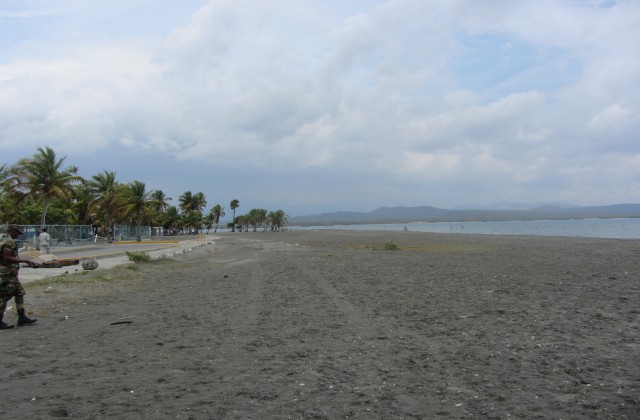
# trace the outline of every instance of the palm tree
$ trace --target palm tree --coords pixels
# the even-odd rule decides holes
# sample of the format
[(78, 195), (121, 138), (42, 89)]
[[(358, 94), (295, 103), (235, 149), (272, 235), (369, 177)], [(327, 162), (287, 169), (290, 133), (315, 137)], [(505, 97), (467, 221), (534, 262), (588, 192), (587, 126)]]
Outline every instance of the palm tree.
[(9, 217), (12, 213), (15, 214), (15, 210), (16, 206), (14, 205), (15, 201), (12, 192), (14, 191), (10, 184), (11, 174), (6, 168), (6, 164), (3, 164), (0, 168), (0, 220), (5, 221), (11, 221), (15, 220)]
[(103, 221), (106, 226), (109, 239), (111, 239), (111, 235), (114, 231), (114, 217), (116, 202), (115, 203), (118, 190), (121, 186), (116, 180), (116, 172), (109, 172), (105, 170), (101, 173), (93, 176), (87, 183), (89, 191), (93, 195), (94, 199), (91, 205), (91, 209), (100, 217), (104, 217)]
[(238, 207), (239, 209), (239, 200), (235, 199), (233, 199), (230, 203), (230, 207), (233, 212), (232, 228), (232, 232), (235, 232), (235, 211)]
[(193, 195), (194, 206), (194, 210), (198, 210), (201, 211), (205, 208), (207, 203), (206, 198), (206, 197), (201, 191)]
[(187, 227), (192, 227), (197, 234), (202, 227), (203, 221), (203, 217), (201, 211), (187, 211), (183, 216), (184, 225)]
[(209, 231), (215, 222), (215, 216), (212, 210), (202, 219), (203, 220), (204, 226), (207, 230), (208, 235)]
[(179, 203), (181, 210), (186, 211), (184, 212), (195, 210), (197, 204), (191, 191), (186, 191), (186, 192), (182, 194), (179, 198)]
[(272, 226), (272, 230), (280, 231), (284, 225), (286, 225), (288, 215), (287, 217), (286, 213), (282, 210), (276, 210), (278, 211), (273, 211), (269, 213), (268, 218)]
[(91, 224), (95, 219), (95, 213), (92, 207), (92, 203), (95, 199), (87, 185), (83, 184), (79, 184), (74, 187), (75, 191), (73, 197), (66, 206), (67, 209), (72, 209), (77, 223), (84, 225)]
[(169, 206), (168, 201), (172, 199), (166, 196), (162, 190), (154, 190), (150, 196), (150, 205), (152, 209), (154, 215), (153, 216), (152, 224), (156, 225), (158, 224), (162, 224), (163, 218), (163, 213)]
[(253, 231), (256, 232), (257, 230), (257, 226), (262, 225), (266, 223), (267, 215), (267, 210), (263, 209), (252, 209), (247, 216), (248, 216), (249, 223), (253, 226)]
[(218, 225), (221, 218), (225, 216), (224, 208), (220, 204), (216, 204), (212, 209), (211, 212), (213, 213), (215, 226), (214, 232), (217, 232)]
[(234, 221), (233, 226), (237, 226), (240, 232), (244, 232), (246, 227), (247, 232), (248, 230), (248, 226), (250, 222), (249, 217), (249, 215), (241, 215), (236, 217), (238, 218), (234, 218)]
[(18, 161), (11, 170), (15, 178), (15, 184), (17, 189), (35, 196), (38, 201), (42, 203), (43, 209), (40, 223), (43, 227), (46, 222), (46, 215), (50, 201), (54, 198), (65, 198), (74, 194), (73, 185), (84, 181), (83, 178), (77, 175), (78, 167), (72, 166), (62, 169), (62, 165), (67, 156), (58, 159), (54, 150), (48, 147), (43, 148), (38, 148), (36, 153), (30, 158), (24, 158)]
[(136, 241), (141, 242), (141, 226), (144, 220), (152, 220), (153, 214), (153, 209), (151, 203), (151, 197), (153, 190), (147, 192), (145, 182), (135, 180), (125, 186), (120, 192), (116, 201), (120, 205), (121, 216), (132, 219), (136, 226)]
[(165, 229), (169, 229), (173, 235), (175, 229), (182, 227), (182, 217), (178, 210), (175, 206), (169, 206), (166, 210), (162, 215), (162, 225)]
[(155, 190), (151, 193), (152, 207), (156, 213), (161, 213), (169, 207), (168, 201), (172, 199), (166, 196), (162, 190)]

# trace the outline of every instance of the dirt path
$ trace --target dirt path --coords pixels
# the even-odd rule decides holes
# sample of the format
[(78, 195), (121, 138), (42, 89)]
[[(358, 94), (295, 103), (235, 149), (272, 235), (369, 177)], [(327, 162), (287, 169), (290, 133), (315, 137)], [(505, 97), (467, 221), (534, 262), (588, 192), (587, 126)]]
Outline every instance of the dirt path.
[[(217, 244), (171, 260), (78, 275), (82, 282), (65, 283), (60, 279), (29, 285), (27, 301), (38, 324), (0, 332), (3, 381), (0, 386), (5, 418), (238, 418), (605, 418), (634, 419), (640, 417), (640, 242), (590, 239), (530, 238), (366, 232), (293, 232), (278, 234), (222, 234)], [(401, 250), (383, 251), (386, 241), (395, 241)]]

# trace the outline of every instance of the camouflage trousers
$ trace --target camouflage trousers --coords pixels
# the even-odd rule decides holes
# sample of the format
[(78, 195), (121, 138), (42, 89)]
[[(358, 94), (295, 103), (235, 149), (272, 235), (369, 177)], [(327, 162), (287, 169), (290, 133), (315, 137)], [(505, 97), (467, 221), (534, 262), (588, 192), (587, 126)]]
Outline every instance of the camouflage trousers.
[(25, 292), (17, 277), (18, 276), (0, 276), (0, 318), (1, 320), (8, 302), (13, 296), (18, 311), (23, 308)]

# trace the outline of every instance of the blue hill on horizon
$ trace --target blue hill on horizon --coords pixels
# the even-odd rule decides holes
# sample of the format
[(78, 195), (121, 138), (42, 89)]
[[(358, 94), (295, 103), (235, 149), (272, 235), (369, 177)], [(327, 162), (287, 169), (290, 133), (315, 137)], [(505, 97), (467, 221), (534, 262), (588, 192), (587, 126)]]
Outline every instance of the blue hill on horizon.
[(533, 220), (556, 219), (615, 218), (631, 218), (640, 217), (640, 204), (622, 203), (618, 204), (599, 206), (571, 207), (564, 207), (556, 205), (544, 205), (523, 210), (477, 209), (445, 209), (429, 206), (406, 207), (402, 206), (388, 207), (381, 207), (370, 212), (356, 212), (340, 211), (329, 213), (290, 217), (288, 221), (290, 225), (325, 225), (387, 223), (431, 222), (480, 221)]

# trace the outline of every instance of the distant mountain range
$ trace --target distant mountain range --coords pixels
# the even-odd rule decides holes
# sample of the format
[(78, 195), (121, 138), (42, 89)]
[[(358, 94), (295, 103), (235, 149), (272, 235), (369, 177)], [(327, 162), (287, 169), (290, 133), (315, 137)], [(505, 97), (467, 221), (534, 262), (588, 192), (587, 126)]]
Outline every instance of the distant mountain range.
[(289, 225), (308, 226), (320, 226), (348, 224), (364, 224), (430, 222), (490, 221), (527, 220), (562, 219), (611, 218), (635, 218), (640, 217), (640, 204), (615, 204), (603, 206), (572, 207), (561, 205), (546, 205), (525, 209), (467, 209), (463, 208), (451, 209), (443, 209), (430, 206), (406, 207), (382, 207), (370, 212), (350, 212), (342, 211), (303, 216), (289, 217), (288, 221)]

